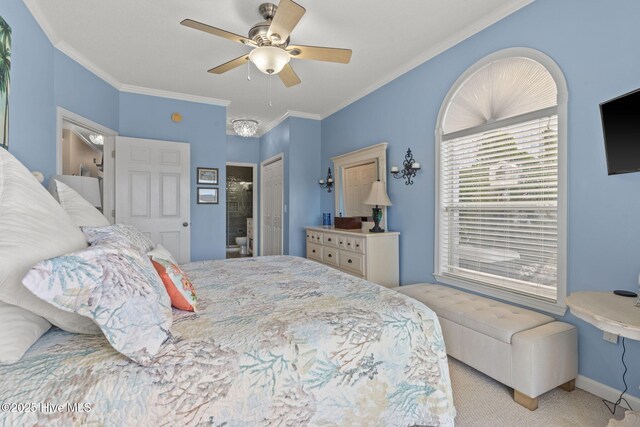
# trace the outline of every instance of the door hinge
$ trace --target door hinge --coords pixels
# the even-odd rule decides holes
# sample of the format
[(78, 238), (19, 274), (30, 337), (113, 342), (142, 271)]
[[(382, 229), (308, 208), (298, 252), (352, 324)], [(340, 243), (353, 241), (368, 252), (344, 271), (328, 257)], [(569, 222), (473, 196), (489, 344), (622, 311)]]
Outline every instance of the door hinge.
[(114, 150), (112, 150), (111, 155), (111, 157), (115, 159), (116, 155), (116, 151)]
[(114, 219), (115, 220), (116, 213), (115, 209), (113, 209), (111, 215)]

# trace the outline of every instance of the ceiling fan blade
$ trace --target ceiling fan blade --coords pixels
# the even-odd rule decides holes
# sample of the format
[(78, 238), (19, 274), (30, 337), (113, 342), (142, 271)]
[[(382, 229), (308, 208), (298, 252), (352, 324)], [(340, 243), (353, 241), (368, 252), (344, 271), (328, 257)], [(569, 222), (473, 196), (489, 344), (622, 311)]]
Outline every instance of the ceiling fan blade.
[(246, 64), (249, 59), (249, 55), (244, 55), (234, 59), (207, 71), (210, 73), (217, 74), (222, 74), (240, 66)]
[(282, 43), (287, 40), (290, 34), (298, 23), (307, 10), (298, 4), (291, 0), (280, 0), (276, 13), (271, 23), (267, 36), (273, 43), (278, 44)]
[(289, 63), (287, 64), (280, 72), (278, 75), (283, 83), (287, 88), (294, 86), (302, 82)]
[(341, 63), (347, 64), (351, 61), (352, 51), (349, 49), (332, 48), (311, 46), (295, 45), (289, 45), (286, 50), (288, 51), (293, 58), (322, 61)]
[(186, 19), (181, 22), (181, 25), (185, 26), (201, 31), (224, 38), (233, 41), (247, 45), (252, 46), (256, 46), (255, 42), (247, 38), (237, 34), (233, 33), (214, 27), (208, 25), (200, 22), (189, 19)]

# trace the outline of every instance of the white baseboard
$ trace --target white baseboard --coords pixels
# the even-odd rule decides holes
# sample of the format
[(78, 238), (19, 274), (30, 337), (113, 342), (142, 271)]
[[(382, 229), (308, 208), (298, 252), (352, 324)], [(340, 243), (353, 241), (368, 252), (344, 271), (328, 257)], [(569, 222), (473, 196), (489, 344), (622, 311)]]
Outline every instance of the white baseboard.
[[(619, 398), (621, 391), (579, 374), (576, 380), (576, 387), (609, 401), (614, 402)], [(624, 397), (630, 404), (634, 410), (640, 410), (640, 398), (626, 393)]]

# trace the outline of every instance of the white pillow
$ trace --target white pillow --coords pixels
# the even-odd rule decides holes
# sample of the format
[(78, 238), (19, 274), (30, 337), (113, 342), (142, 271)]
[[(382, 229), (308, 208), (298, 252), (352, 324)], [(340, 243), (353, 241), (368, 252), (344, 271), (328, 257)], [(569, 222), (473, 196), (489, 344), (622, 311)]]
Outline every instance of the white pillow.
[(22, 308), (10, 305), (0, 302), (0, 344), (0, 364), (10, 364), (18, 362), (26, 352), (51, 326), (49, 322), (43, 318), (32, 313)]
[(0, 149), (0, 301), (23, 308), (45, 318), (50, 322), (69, 332), (97, 334), (101, 333), (99, 329), (91, 320), (77, 314), (65, 312), (38, 298), (22, 285), (22, 279), (32, 266), (41, 261), (85, 248), (87, 243), (82, 232), (60, 205), (21, 163), (4, 149)]
[(111, 225), (104, 215), (73, 189), (62, 182), (50, 178), (49, 190), (58, 200), (64, 209), (71, 217), (78, 227), (88, 226), (91, 227), (101, 227)]
[(178, 265), (178, 263), (167, 249), (160, 244), (157, 244), (155, 248), (147, 252), (147, 256), (152, 259), (157, 258), (163, 259), (169, 261), (174, 264)]

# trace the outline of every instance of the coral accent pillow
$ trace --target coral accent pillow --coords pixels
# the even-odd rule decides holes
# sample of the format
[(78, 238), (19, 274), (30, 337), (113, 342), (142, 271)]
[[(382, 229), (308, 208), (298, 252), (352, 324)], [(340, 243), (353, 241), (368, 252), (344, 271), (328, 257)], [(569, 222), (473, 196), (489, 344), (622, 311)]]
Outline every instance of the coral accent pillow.
[(196, 305), (197, 299), (194, 288), (188, 276), (178, 265), (166, 260), (158, 258), (152, 258), (152, 263), (162, 280), (171, 300), (171, 305), (178, 309), (186, 311), (196, 311)]

